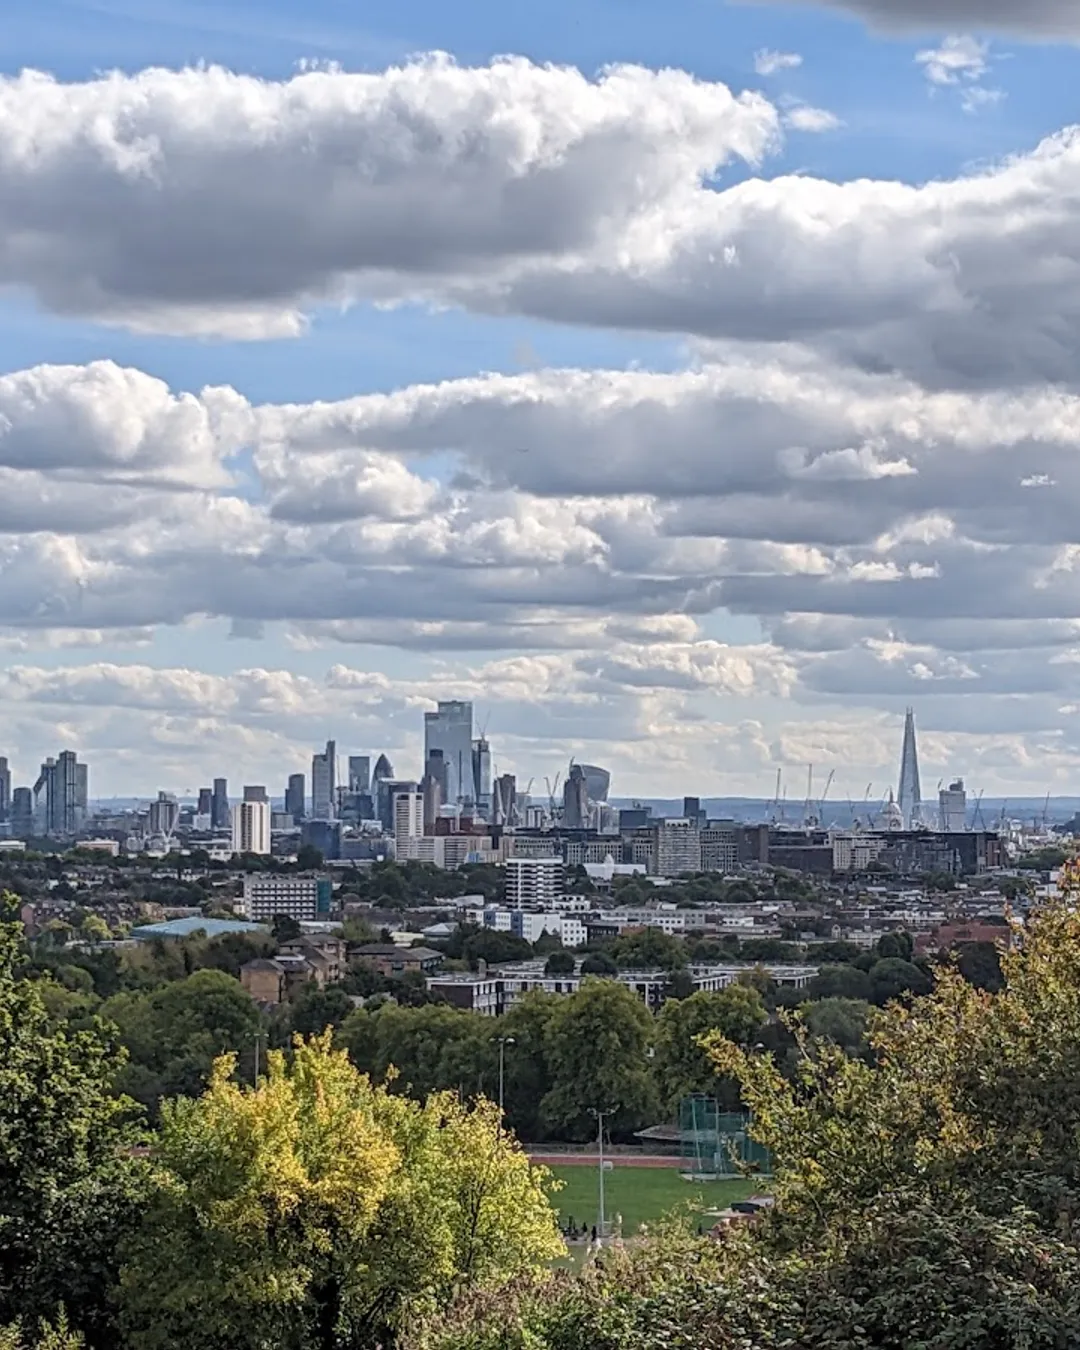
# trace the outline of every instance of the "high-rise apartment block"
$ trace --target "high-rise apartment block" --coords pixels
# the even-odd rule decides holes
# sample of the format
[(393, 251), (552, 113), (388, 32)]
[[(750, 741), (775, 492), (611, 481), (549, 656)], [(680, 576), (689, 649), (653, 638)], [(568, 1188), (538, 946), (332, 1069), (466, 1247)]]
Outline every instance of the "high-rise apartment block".
[(315, 754), (312, 761), (312, 815), (314, 819), (327, 820), (334, 819), (336, 814), (336, 744), (332, 740), (327, 742), (324, 752)]
[(424, 798), (422, 793), (414, 790), (396, 792), (393, 799), (393, 830), (396, 848), (396, 854), (399, 859), (408, 859), (412, 853), (412, 842), (424, 836)]
[(939, 791), (939, 806), (940, 828), (943, 832), (964, 832), (967, 828), (967, 802), (964, 781), (959, 779)]
[(88, 770), (86, 765), (78, 762), (75, 752), (63, 751), (57, 759), (48, 759), (42, 766), (33, 790), (33, 809), (35, 828), (44, 835), (56, 837), (72, 837), (83, 827), (88, 811)]
[(474, 800), (476, 794), (473, 766), (473, 706), (471, 702), (459, 701), (439, 701), (436, 712), (425, 713), (425, 736), (424, 753), (425, 763), (430, 760), (433, 750), (441, 750), (446, 767), (446, 801), (451, 804)]
[(563, 896), (564, 884), (564, 865), (561, 857), (509, 857), (506, 863), (506, 903), (509, 908), (555, 908)]
[(156, 801), (150, 804), (147, 819), (147, 831), (149, 835), (171, 836), (176, 830), (179, 821), (180, 809), (176, 797), (161, 790)]
[(686, 873), (696, 873), (701, 871), (701, 839), (697, 820), (676, 819), (663, 821), (655, 827), (655, 874), (664, 877), (676, 877)]
[(266, 856), (271, 853), (271, 808), (268, 800), (245, 800), (236, 805), (232, 813), (232, 848), (234, 853), (248, 853)]
[(8, 822), (11, 808), (11, 774), (8, 759), (0, 756), (0, 822)]

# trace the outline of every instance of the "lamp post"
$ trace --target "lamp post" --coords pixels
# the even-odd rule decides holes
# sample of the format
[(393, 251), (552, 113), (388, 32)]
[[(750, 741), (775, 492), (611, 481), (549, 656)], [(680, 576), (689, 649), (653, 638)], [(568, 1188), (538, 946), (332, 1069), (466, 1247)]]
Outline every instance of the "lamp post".
[(598, 1124), (599, 1197), (599, 1237), (604, 1238), (606, 1225), (605, 1208), (604, 1128), (604, 1117), (613, 1113), (618, 1108), (609, 1105), (608, 1107), (591, 1109), (589, 1113), (596, 1117)]
[(506, 1046), (515, 1044), (515, 1038), (511, 1036), (504, 1036), (499, 1038), (499, 1066), (498, 1089), (499, 1121), (499, 1133), (501, 1137), (503, 1125), (504, 1111), (505, 1067), (505, 1052)]

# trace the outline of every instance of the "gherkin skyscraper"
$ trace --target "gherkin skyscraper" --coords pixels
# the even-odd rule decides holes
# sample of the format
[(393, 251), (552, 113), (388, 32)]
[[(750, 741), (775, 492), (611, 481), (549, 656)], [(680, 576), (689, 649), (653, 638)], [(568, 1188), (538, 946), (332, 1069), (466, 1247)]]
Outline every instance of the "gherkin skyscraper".
[(908, 708), (906, 713), (901, 762), (898, 798), (898, 804), (903, 815), (905, 829), (910, 829), (921, 823), (921, 792), (916, 739), (915, 722), (913, 709)]

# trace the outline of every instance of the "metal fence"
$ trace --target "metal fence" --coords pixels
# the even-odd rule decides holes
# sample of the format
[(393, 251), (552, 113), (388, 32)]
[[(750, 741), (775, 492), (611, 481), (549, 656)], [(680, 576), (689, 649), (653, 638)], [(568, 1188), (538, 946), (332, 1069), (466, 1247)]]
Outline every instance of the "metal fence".
[(680, 1108), (680, 1148), (684, 1171), (695, 1177), (734, 1177), (746, 1174), (766, 1176), (772, 1173), (771, 1153), (749, 1135), (750, 1115), (742, 1113), (722, 1112), (715, 1099), (704, 1095), (694, 1095), (684, 1099)]

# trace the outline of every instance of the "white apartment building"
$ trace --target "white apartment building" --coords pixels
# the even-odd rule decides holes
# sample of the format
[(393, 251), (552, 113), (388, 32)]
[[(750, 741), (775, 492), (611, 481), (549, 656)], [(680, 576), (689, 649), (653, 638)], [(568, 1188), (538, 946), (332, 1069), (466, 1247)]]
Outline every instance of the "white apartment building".
[(269, 802), (245, 800), (235, 805), (232, 812), (232, 852), (237, 853), (249, 853), (266, 856), (271, 853), (271, 808)]
[(562, 898), (563, 891), (564, 865), (560, 857), (511, 857), (506, 860), (506, 902), (509, 907), (515, 909), (543, 908), (551, 910), (557, 908)]
[(833, 871), (840, 872), (864, 871), (877, 858), (886, 846), (886, 840), (878, 837), (872, 837), (851, 833), (833, 835), (832, 839), (833, 857)]
[(314, 922), (327, 916), (331, 910), (332, 883), (328, 877), (267, 874), (248, 874), (244, 876), (242, 904), (245, 916), (255, 922), (272, 921), (276, 916), (284, 914), (300, 922)]
[(696, 821), (682, 819), (666, 821), (656, 826), (656, 837), (654, 866), (656, 875), (664, 877), (673, 877), (688, 873), (700, 872), (702, 863), (700, 830)]
[(584, 924), (578, 916), (541, 911), (527, 911), (502, 908), (489, 908), (483, 912), (484, 926), (502, 932), (510, 933), (534, 944), (546, 933), (558, 936), (566, 948), (574, 948), (585, 945), (588, 935)]
[(415, 791), (396, 792), (393, 801), (393, 815), (396, 856), (400, 859), (406, 859), (413, 856), (410, 850), (413, 842), (424, 836), (423, 819), (423, 794)]

